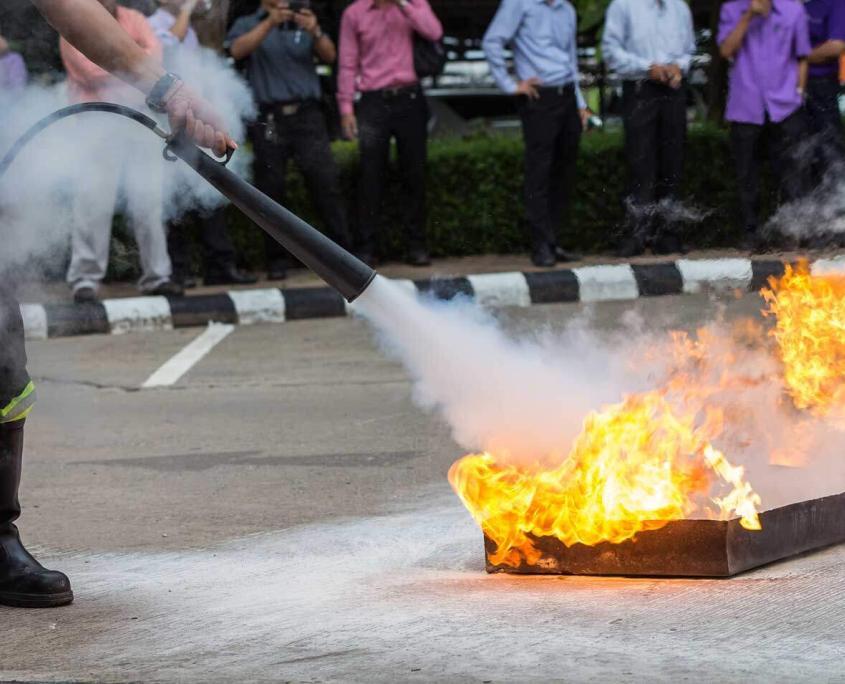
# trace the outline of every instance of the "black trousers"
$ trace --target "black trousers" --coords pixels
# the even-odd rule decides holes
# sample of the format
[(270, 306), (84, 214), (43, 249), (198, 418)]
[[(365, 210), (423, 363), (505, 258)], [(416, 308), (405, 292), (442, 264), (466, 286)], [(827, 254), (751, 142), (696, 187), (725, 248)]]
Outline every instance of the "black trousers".
[[(262, 108), (261, 120), (251, 129), (254, 148), (254, 174), (256, 187), (281, 204), (285, 204), (285, 183), (288, 163), (292, 158), (304, 177), (311, 197), (330, 237), (344, 247), (350, 247), (347, 213), (341, 189), (339, 168), (332, 153), (325, 117), (318, 101), (305, 101), (295, 113), (286, 114), (283, 105)], [(288, 260), (288, 253), (274, 240), (265, 234), (265, 252), (268, 268), (273, 268), (275, 264), (284, 265)]]
[(16, 398), (20, 396), (30, 382), (26, 367), (27, 362), (23, 322), (21, 317), (19, 305), (16, 298), (0, 283), (0, 410), (5, 411)]
[[(647, 208), (660, 200), (675, 199), (679, 196), (683, 176), (684, 148), (687, 127), (685, 86), (677, 89), (651, 81), (626, 81), (623, 85), (623, 119), (625, 135), (625, 146), (629, 175), (629, 196), (627, 204), (627, 227), (636, 237), (647, 238), (658, 228), (654, 224), (656, 213)], [(672, 230), (676, 227), (666, 225), (665, 229)]]
[(763, 159), (763, 148), (767, 147), (771, 168), (777, 180), (780, 202), (791, 202), (803, 196), (806, 192), (808, 166), (806, 156), (801, 154), (801, 144), (806, 138), (807, 127), (804, 109), (799, 109), (780, 122), (767, 121), (764, 125), (733, 122), (730, 135), (736, 167), (741, 217), (745, 230), (750, 233), (756, 232), (759, 224), (760, 202), (760, 171)]
[(845, 162), (845, 134), (838, 104), (838, 97), (841, 89), (837, 75), (828, 78), (822, 77), (809, 78), (807, 85), (807, 95), (806, 104), (807, 120), (810, 131), (815, 137), (816, 144), (814, 158), (814, 181), (818, 182), (831, 165)]
[(552, 248), (557, 245), (557, 234), (564, 216), (568, 213), (576, 172), (577, 157), (582, 128), (573, 85), (562, 88), (541, 88), (539, 99), (522, 98), (519, 105), (525, 148), (525, 171), (524, 194), (526, 214), (533, 249), (537, 250), (546, 245)]
[(382, 206), (392, 137), (396, 139), (402, 188), (403, 221), (409, 250), (424, 249), (426, 245), (426, 177), (428, 109), (421, 87), (412, 87), (390, 91), (372, 91), (363, 94), (357, 108), (360, 156), (359, 213), (359, 248), (361, 252), (375, 253), (382, 220)]
[(190, 211), (168, 224), (168, 250), (171, 260), (174, 275), (183, 277), (190, 274), (191, 269), (190, 258), (189, 231), (192, 226), (198, 225), (203, 254), (203, 271), (206, 276), (217, 274), (234, 265), (236, 261), (236, 252), (227, 230), (225, 207), (205, 211), (199, 210)]

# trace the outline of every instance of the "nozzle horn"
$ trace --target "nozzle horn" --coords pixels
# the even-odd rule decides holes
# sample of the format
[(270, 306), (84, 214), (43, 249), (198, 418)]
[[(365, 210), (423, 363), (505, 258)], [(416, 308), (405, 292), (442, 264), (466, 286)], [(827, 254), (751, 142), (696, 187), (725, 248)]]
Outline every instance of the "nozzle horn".
[(214, 160), (185, 138), (177, 136), (169, 144), (167, 149), (185, 162), (232, 202), (238, 208), (269, 235), (350, 302), (354, 301), (369, 285), (376, 275), (375, 270), (310, 225), (226, 168), (225, 164)]

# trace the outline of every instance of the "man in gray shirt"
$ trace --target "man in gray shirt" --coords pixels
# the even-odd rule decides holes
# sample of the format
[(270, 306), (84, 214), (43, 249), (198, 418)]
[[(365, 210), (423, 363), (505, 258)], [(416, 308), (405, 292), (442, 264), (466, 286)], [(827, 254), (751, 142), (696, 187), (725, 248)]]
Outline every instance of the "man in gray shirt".
[[(335, 43), (321, 30), (316, 16), (304, 2), (291, 3), (286, 0), (263, 0), (259, 10), (236, 21), (228, 35), (229, 51), (236, 60), (246, 60), (246, 73), (259, 108), (260, 117), (253, 129), (256, 186), (275, 200), (284, 203), (287, 163), (292, 157), (305, 177), (313, 199), (331, 237), (343, 246), (350, 246), (347, 217), (340, 186), (339, 170), (332, 154), (325, 118), (320, 104), (321, 88), (315, 65), (314, 55), (325, 63), (334, 63), (337, 57)], [(269, 280), (282, 279), (286, 276), (287, 254), (272, 238), (266, 238), (265, 247)]]
[(626, 232), (617, 253), (625, 257), (642, 253), (648, 243), (656, 253), (669, 253), (682, 250), (677, 228), (668, 218), (673, 214), (669, 208), (658, 204), (672, 201), (677, 197), (682, 179), (683, 151), (686, 133), (686, 94), (684, 82), (695, 49), (692, 16), (685, 0), (613, 0), (607, 11), (602, 46), (604, 58), (609, 68), (623, 80), (623, 114), (626, 152), (631, 180), (627, 208)]

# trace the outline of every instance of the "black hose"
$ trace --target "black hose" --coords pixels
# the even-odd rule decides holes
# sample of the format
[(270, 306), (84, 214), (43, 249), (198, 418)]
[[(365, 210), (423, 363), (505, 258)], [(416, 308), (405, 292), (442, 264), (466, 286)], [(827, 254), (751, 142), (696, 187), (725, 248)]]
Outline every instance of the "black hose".
[(42, 119), (28, 129), (12, 146), (0, 162), (0, 177), (2, 177), (26, 145), (39, 134), (54, 123), (72, 116), (88, 112), (103, 112), (122, 116), (137, 122), (154, 132), (161, 137), (166, 139), (168, 135), (164, 130), (160, 128), (155, 120), (129, 107), (117, 104), (101, 102), (75, 104), (59, 110)]
[(164, 157), (170, 160), (180, 158), (204, 178), (266, 232), (349, 301), (353, 302), (369, 285), (377, 274), (373, 269), (304, 221), (224, 167), (230, 155), (223, 161), (215, 161), (183, 136), (171, 137), (151, 118), (129, 107), (110, 103), (95, 102), (75, 105), (61, 109), (36, 123), (17, 140), (0, 162), (0, 178), (5, 173), (25, 146), (44, 129), (65, 118), (87, 112), (102, 112), (119, 115), (134, 120), (168, 141)]

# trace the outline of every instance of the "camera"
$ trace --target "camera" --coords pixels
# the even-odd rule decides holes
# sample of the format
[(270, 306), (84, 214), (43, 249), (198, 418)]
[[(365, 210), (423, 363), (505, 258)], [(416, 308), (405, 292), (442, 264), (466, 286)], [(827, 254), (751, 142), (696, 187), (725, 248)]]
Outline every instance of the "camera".
[(310, 9), (310, 2), (303, 0), (294, 0), (289, 3), (288, 9), (294, 13), (299, 13), (306, 9)]

